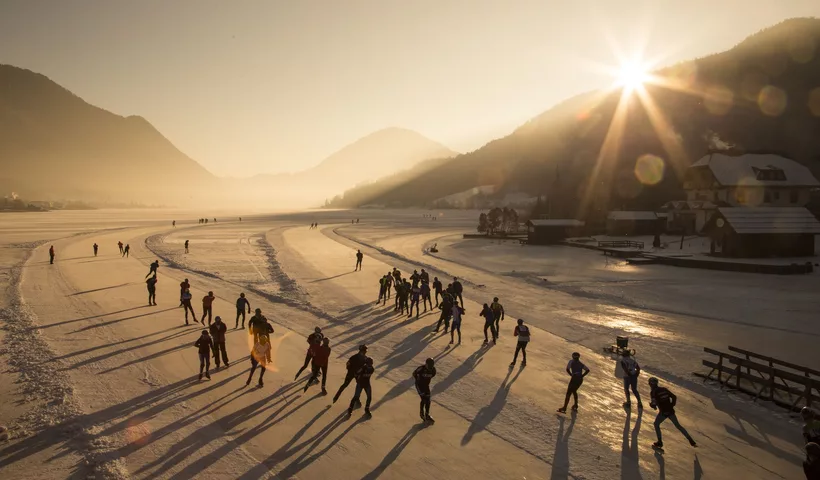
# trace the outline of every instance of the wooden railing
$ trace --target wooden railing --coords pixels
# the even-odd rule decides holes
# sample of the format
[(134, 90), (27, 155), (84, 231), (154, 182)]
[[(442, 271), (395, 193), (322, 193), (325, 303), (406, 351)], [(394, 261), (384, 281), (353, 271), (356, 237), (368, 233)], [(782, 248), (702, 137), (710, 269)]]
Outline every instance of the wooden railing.
[(621, 241), (598, 241), (598, 247), (607, 248), (627, 248), (644, 249), (644, 242), (632, 241), (628, 241), (625, 240)]
[(807, 407), (820, 401), (820, 371), (734, 347), (728, 346), (729, 350), (739, 355), (719, 351), (705, 347), (703, 352), (717, 356), (717, 362), (710, 359), (704, 359), (701, 364), (712, 369), (708, 374), (694, 373), (702, 378), (716, 380), (722, 385), (754, 396), (754, 400), (764, 398), (790, 410), (798, 410), (801, 400)]

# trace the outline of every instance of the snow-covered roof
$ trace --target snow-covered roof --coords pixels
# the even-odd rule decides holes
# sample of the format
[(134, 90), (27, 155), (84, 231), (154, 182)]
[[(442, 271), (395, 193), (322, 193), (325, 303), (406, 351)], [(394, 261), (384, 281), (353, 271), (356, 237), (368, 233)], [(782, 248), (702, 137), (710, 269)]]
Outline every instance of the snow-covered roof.
[(656, 213), (652, 211), (610, 211), (607, 217), (610, 220), (652, 221), (657, 220), (658, 218)]
[[(703, 157), (692, 165), (692, 167), (708, 166), (717, 181), (723, 186), (762, 186), (766, 185), (779, 186), (804, 186), (809, 187), (820, 186), (820, 182), (815, 178), (808, 168), (795, 161), (776, 154), (752, 154), (732, 155), (713, 153)], [(762, 179), (755, 169), (760, 170), (780, 169), (785, 175), (785, 179), (771, 180)]]
[(707, 227), (717, 221), (720, 217), (724, 218), (736, 233), (743, 234), (820, 234), (820, 223), (805, 207), (723, 207), (718, 209), (719, 214), (712, 218), (708, 223)]
[(574, 219), (534, 219), (527, 222), (528, 225), (537, 226), (543, 226), (566, 227), (583, 227), (586, 222)]

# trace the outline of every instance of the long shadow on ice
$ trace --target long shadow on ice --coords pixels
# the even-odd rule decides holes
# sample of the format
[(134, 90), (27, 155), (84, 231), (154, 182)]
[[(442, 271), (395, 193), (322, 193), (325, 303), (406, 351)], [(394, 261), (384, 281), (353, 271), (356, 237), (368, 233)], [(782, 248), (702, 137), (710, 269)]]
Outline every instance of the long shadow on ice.
[(569, 470), (570, 468), (569, 449), (568, 444), (577, 416), (577, 412), (573, 410), (570, 417), (569, 426), (565, 427), (566, 417), (563, 415), (558, 415), (559, 431), (557, 436), (555, 450), (552, 465), (551, 480), (564, 480), (570, 478)]
[(639, 449), (638, 438), (641, 426), (643, 412), (638, 410), (637, 420), (630, 436), (630, 425), (632, 414), (631, 410), (627, 410), (623, 433), (621, 467), (621, 480), (641, 480), (642, 478), (640, 471), (639, 460)]
[(139, 309), (150, 308), (146, 305), (139, 306), (117, 311), (85, 317), (58, 322), (45, 325), (39, 325), (30, 329), (34, 330), (45, 329), (64, 325), (79, 322), (118, 314)]
[(512, 384), (515, 382), (522, 372), (523, 368), (519, 368), (514, 377), (510, 380), (513, 369), (510, 369), (489, 405), (487, 405), (479, 410), (461, 441), (462, 446), (467, 445), (475, 434), (484, 429), (492, 422), (501, 411), (506, 403)]
[(388, 453), (377, 467), (362, 478), (362, 480), (375, 480), (400, 456), (402, 452), (419, 431), (427, 427), (423, 424), (418, 424), (411, 427), (410, 429)]

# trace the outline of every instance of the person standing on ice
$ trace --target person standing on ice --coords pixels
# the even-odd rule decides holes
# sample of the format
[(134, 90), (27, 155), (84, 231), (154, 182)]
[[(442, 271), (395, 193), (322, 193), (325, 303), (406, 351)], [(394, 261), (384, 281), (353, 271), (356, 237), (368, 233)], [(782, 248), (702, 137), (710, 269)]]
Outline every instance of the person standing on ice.
[(460, 326), (461, 328), (462, 317), (465, 311), (460, 305), (454, 304), (452, 308), (452, 318), (451, 339), (450, 344), (454, 344), (454, 338), (456, 331), (458, 334), (458, 343), (461, 344), (461, 333)]
[(362, 266), (363, 254), (361, 250), (357, 250), (356, 257), (356, 265), (354, 269), (354, 271), (361, 270)]
[(123, 257), (129, 257), (130, 255), (130, 244), (126, 244), (123, 251)]
[(271, 347), (269, 339), (267, 335), (259, 335), (255, 342), (250, 355), (251, 367), (249, 375), (246, 383), (246, 387), (250, 384), (255, 370), (258, 366), (260, 370), (258, 383), (258, 387), (261, 388), (264, 386), (263, 381), (263, 377), (266, 370), (266, 365), (272, 362), (271, 355)]
[(53, 245), (51, 245), (49, 249), (50, 264), (52, 264), (54, 263), (55, 255), (55, 251)]
[(261, 336), (269, 336), (274, 333), (274, 329), (270, 324), (267, 319), (262, 313), (261, 309), (257, 308), (255, 311), (255, 315), (248, 321), (249, 334), (253, 336), (254, 343), (258, 343), (258, 338)]
[(199, 379), (201, 382), (203, 375), (203, 371), (206, 378), (210, 381), (210, 376), (209, 372), (210, 366), (210, 358), (215, 349), (214, 347), (213, 340), (209, 334), (208, 330), (203, 329), (200, 338), (195, 342), (194, 346), (198, 348), (200, 363), (200, 368)]
[(580, 361), (580, 353), (574, 352), (571, 359), (567, 365), (566, 370), (571, 378), (567, 388), (564, 406), (558, 409), (558, 413), (566, 413), (566, 409), (571, 395), (573, 397), (574, 403), (572, 410), (577, 412), (578, 408), (578, 396), (577, 392), (583, 382), (583, 378), (590, 373), (590, 369)]
[(124, 244), (120, 241), (118, 241), (118, 245), (120, 254), (122, 255), (124, 252)]
[(187, 278), (185, 278), (183, 282), (180, 283), (180, 307), (184, 307), (183, 301), (183, 297), (186, 291), (190, 289), (190, 284)]
[(192, 302), (192, 295), (189, 289), (185, 289), (182, 294), (181, 302), (184, 309), (185, 315), (185, 325), (189, 325), (188, 318), (188, 312), (190, 311), (192, 319), (195, 323), (199, 322), (196, 319), (197, 317), (192, 307), (191, 300)]
[(216, 316), (213, 323), (209, 328), (210, 334), (213, 340), (214, 348), (213, 356), (217, 370), (220, 366), (220, 353), (221, 355), (221, 359), (225, 367), (229, 367), (229, 362), (226, 347), (226, 335), (227, 327), (222, 320), (220, 316)]
[(433, 285), (433, 289), (435, 292), (435, 299), (436, 306), (437, 308), (440, 304), (439, 297), (443, 297), (443, 286), (440, 280), (436, 277), (434, 277)]
[(522, 353), (522, 367), (526, 367), (526, 347), (530, 340), (530, 332), (528, 327), (524, 325), (524, 320), (519, 318), (517, 322), (518, 324), (514, 330), (514, 336), (518, 337), (518, 341), (513, 360), (509, 367), (514, 367), (516, 363), (519, 351)]
[(346, 364), (346, 370), (347, 368), (345, 379), (343, 383), (335, 395), (332, 403), (336, 403), (344, 390), (355, 377), (355, 375), (364, 364), (366, 357), (367, 349), (367, 345), (359, 345), (359, 351), (348, 360)]
[(486, 345), (490, 342), (487, 334), (488, 329), (490, 330), (494, 346), (497, 342), (497, 332), (495, 328), (495, 317), (493, 312), (489, 305), (485, 303), (483, 306), (482, 312), (480, 314), (485, 320), (484, 328), (483, 329), (485, 338), (483, 344)]
[(424, 313), (426, 313), (428, 309), (428, 303), (431, 311), (433, 310), (430, 287), (428, 281), (422, 280), (420, 291), (421, 289), (422, 302), (425, 308)]
[(361, 369), (355, 374), (356, 384), (355, 392), (348, 409), (348, 415), (352, 415), (353, 410), (356, 405), (361, 405), (360, 397), (363, 390), (366, 395), (366, 400), (364, 410), (366, 416), (371, 416), (370, 408), (372, 396), (372, 392), (370, 380), (374, 372), (373, 359), (369, 357), (365, 357), (365, 362)]
[(458, 279), (454, 277), (452, 285), (454, 299), (457, 297), (460, 305), (464, 306), (464, 303), (462, 295), (463, 291), (463, 287), (461, 283)]
[(251, 307), (249, 302), (246, 298), (244, 293), (240, 293), (240, 295), (236, 302), (236, 318), (235, 329), (239, 329), (239, 320), (241, 315), (242, 321), (242, 327), (244, 330), (245, 326), (246, 314), (245, 309), (249, 315), (251, 312)]
[(95, 243), (93, 244), (93, 248), (94, 256), (96, 257), (98, 253), (98, 248), (99, 248), (97, 243)]
[(634, 394), (637, 401), (638, 409), (643, 411), (643, 407), (638, 389), (638, 379), (641, 369), (637, 361), (632, 357), (630, 352), (628, 350), (624, 352), (620, 361), (620, 366), (623, 372), (623, 383), (626, 400), (627, 401), (623, 404), (624, 408), (631, 408), (630, 388)]
[(499, 297), (494, 297), (493, 301), (490, 306), (490, 308), (494, 314), (495, 328), (498, 337), (500, 335), (500, 321), (505, 320), (505, 314), (503, 306), (499, 302)]
[(299, 369), (294, 379), (294, 381), (298, 379), (302, 372), (307, 368), (314, 356), (314, 345), (320, 346), (322, 344), (324, 337), (320, 327), (316, 326), (313, 332), (307, 336), (308, 349), (307, 350), (303, 366)]
[(696, 443), (683, 426), (681, 426), (676, 416), (674, 408), (676, 406), (677, 398), (671, 391), (664, 387), (660, 387), (657, 378), (652, 377), (648, 380), (651, 390), (651, 401), (650, 405), (654, 411), (656, 408), (659, 412), (654, 422), (654, 427), (658, 441), (651, 446), (656, 449), (663, 449), (663, 443), (660, 425), (667, 419), (671, 420), (673, 424), (684, 436), (689, 442), (692, 447), (697, 447)]
[(150, 269), (148, 273), (145, 277), (146, 278), (152, 275), (156, 275), (157, 274), (157, 270), (159, 266), (159, 262), (160, 261), (156, 260), (150, 264), (149, 267)]
[(209, 291), (207, 295), (204, 296), (202, 300), (203, 308), (203, 314), (200, 322), (204, 325), (204, 321), (206, 316), (208, 317), (208, 324), (211, 325), (212, 319), (212, 307), (215, 297), (212, 291)]
[(425, 283), (429, 283), (429, 275), (424, 268), (421, 269), (420, 278), (421, 282)]
[(184, 245), (184, 250), (186, 254), (189, 253), (189, 240), (185, 240)]
[(146, 284), (148, 293), (149, 306), (156, 306), (156, 289), (157, 277), (156, 272), (154, 275), (146, 280)]
[(172, 223), (172, 228), (175, 228), (176, 224), (175, 220), (173, 220)]
[(318, 383), (318, 379), (321, 371), (322, 381), (322, 395), (327, 395), (326, 384), (328, 366), (331, 349), (329, 345), (330, 341), (327, 337), (322, 339), (321, 344), (314, 344), (311, 346), (312, 354), (311, 356), (312, 360), (312, 373), (307, 382), (303, 391), (306, 392), (309, 387), (315, 382)]
[(413, 308), (415, 307), (416, 313), (416, 318), (419, 318), (419, 305), (421, 294), (421, 288), (416, 285), (411, 288), (411, 301), (410, 306), (408, 312), (408, 318), (412, 317)]
[(423, 421), (434, 423), (434, 419), (430, 416), (431, 394), (430, 384), (432, 379), (436, 374), (435, 363), (432, 358), (428, 358), (423, 365), (419, 366), (413, 373), (416, 389), (420, 397), (420, 416)]

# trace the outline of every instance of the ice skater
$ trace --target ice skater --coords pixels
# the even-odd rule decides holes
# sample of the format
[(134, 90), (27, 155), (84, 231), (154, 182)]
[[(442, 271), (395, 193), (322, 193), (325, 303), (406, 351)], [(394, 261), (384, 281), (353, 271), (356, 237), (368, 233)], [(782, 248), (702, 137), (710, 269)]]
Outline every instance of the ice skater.
[(206, 316), (208, 317), (208, 325), (211, 325), (212, 317), (212, 307), (215, 297), (212, 291), (209, 291), (207, 295), (204, 296), (202, 300), (203, 312), (200, 323), (204, 325), (204, 321)]
[(590, 373), (590, 369), (580, 361), (580, 353), (574, 352), (571, 359), (567, 365), (566, 371), (570, 376), (571, 378), (567, 388), (564, 406), (558, 409), (558, 413), (565, 413), (571, 396), (573, 397), (574, 403), (572, 410), (574, 411), (578, 411), (578, 394), (577, 392), (583, 382), (583, 378)]
[(308, 346), (306, 354), (303, 365), (298, 371), (294, 379), (296, 381), (301, 374), (308, 366), (313, 358), (315, 352), (313, 348), (316, 345), (321, 345), (323, 341), (324, 337), (320, 327), (316, 326), (313, 332), (307, 336), (307, 340)]
[(461, 283), (458, 279), (454, 276), (452, 286), (452, 292), (455, 300), (457, 296), (459, 304), (463, 306), (464, 304), (462, 295), (463, 291), (463, 287)]
[(435, 304), (437, 308), (440, 304), (439, 298), (444, 295), (443, 294), (443, 286), (440, 280), (436, 277), (434, 277), (433, 285), (433, 289), (435, 293)]
[(370, 381), (374, 370), (372, 358), (366, 356), (364, 365), (355, 373), (356, 386), (354, 395), (350, 402), (347, 414), (351, 415), (356, 405), (361, 405), (360, 397), (363, 390), (366, 395), (366, 400), (364, 408), (364, 412), (365, 416), (371, 416), (370, 408), (372, 396), (372, 390)]
[(152, 275), (156, 275), (159, 266), (159, 262), (160, 261), (156, 260), (150, 264), (149, 267), (150, 269), (148, 273), (145, 277), (146, 278)]
[(272, 362), (271, 355), (271, 346), (267, 335), (259, 335), (255, 342), (250, 354), (251, 367), (249, 375), (246, 382), (246, 386), (250, 385), (255, 370), (258, 366), (260, 370), (258, 383), (258, 387), (261, 388), (264, 386), (263, 381), (263, 377), (266, 370), (266, 365)]
[(493, 301), (490, 307), (494, 315), (495, 325), (495, 329), (498, 335), (500, 335), (500, 321), (505, 320), (505, 314), (503, 306), (499, 302), (499, 297), (494, 297)]
[(490, 342), (487, 333), (488, 329), (490, 330), (494, 346), (497, 342), (497, 331), (495, 325), (495, 317), (494, 313), (488, 304), (484, 303), (482, 311), (480, 315), (485, 319), (483, 331), (485, 336), (483, 344), (486, 345)]
[(628, 350), (623, 353), (620, 365), (623, 372), (623, 383), (626, 401), (623, 405), (627, 409), (631, 408), (630, 388), (634, 394), (637, 402), (637, 406), (639, 410), (643, 410), (643, 407), (638, 389), (638, 380), (641, 370), (640, 366), (637, 361), (633, 358)]
[(249, 333), (253, 338), (254, 343), (258, 343), (258, 338), (261, 336), (268, 336), (268, 337), (274, 333), (274, 329), (270, 324), (267, 319), (262, 313), (261, 309), (257, 308), (255, 311), (255, 315), (250, 319), (248, 323)]
[(321, 371), (322, 380), (321, 395), (327, 395), (326, 384), (329, 360), (329, 357), (331, 353), (330, 340), (326, 337), (322, 339), (321, 344), (314, 344), (310, 347), (312, 351), (311, 360), (312, 373), (305, 386), (303, 391), (306, 392), (309, 387), (314, 383), (318, 383), (318, 379)]
[(246, 298), (244, 293), (240, 293), (240, 295), (236, 301), (236, 316), (235, 329), (239, 329), (239, 321), (241, 316), (242, 321), (241, 325), (243, 329), (245, 328), (246, 312), (247, 309), (247, 314), (251, 314), (251, 307), (249, 302)]
[(361, 270), (362, 266), (363, 254), (361, 250), (357, 250), (356, 257), (356, 265), (354, 269), (354, 271)]
[(355, 377), (355, 375), (364, 364), (366, 357), (367, 349), (367, 345), (359, 345), (359, 351), (348, 360), (346, 364), (346, 374), (345, 379), (333, 399), (333, 403), (336, 403), (344, 390)]
[(184, 243), (184, 251), (187, 255), (189, 252), (189, 240), (186, 239)]
[(118, 241), (119, 253), (122, 255), (124, 252), (124, 244), (120, 241)]
[(683, 435), (689, 442), (692, 447), (697, 447), (696, 443), (683, 426), (679, 422), (676, 416), (674, 408), (676, 404), (677, 399), (675, 395), (665, 387), (660, 387), (657, 378), (652, 377), (648, 381), (651, 391), (651, 400), (650, 405), (653, 410), (657, 409), (658, 413), (654, 422), (654, 427), (658, 441), (653, 443), (652, 447), (663, 452), (663, 446), (662, 435), (660, 425), (667, 419), (671, 420), (673, 424)]
[(186, 291), (190, 289), (190, 284), (187, 278), (185, 278), (183, 282), (180, 283), (180, 307), (184, 307), (183, 301), (183, 297)]
[(53, 264), (54, 262), (55, 256), (55, 252), (54, 247), (52, 244), (49, 249), (50, 264)]
[(522, 367), (526, 367), (526, 347), (530, 340), (530, 333), (529, 328), (525, 325), (523, 319), (518, 319), (517, 323), (518, 323), (514, 330), (514, 336), (518, 338), (518, 342), (516, 348), (513, 360), (509, 367), (514, 367), (516, 363), (519, 351), (522, 353)]
[(123, 250), (123, 257), (130, 257), (130, 244), (126, 244)]
[(452, 345), (454, 342), (454, 337), (457, 331), (458, 335), (458, 343), (461, 344), (461, 329), (462, 317), (465, 311), (460, 305), (454, 304), (452, 308), (452, 327), (450, 332), (451, 336), (450, 344)]
[(420, 289), (421, 289), (422, 302), (424, 306), (424, 313), (428, 312), (428, 303), (431, 311), (434, 309), (433, 308), (431, 297), (431, 292), (429, 282), (422, 280)]
[(146, 284), (148, 292), (148, 306), (156, 306), (156, 291), (157, 277), (156, 272), (154, 275), (146, 280)]
[(208, 330), (203, 329), (201, 335), (194, 345), (198, 350), (200, 362), (200, 368), (199, 379), (201, 382), (203, 375), (203, 371), (206, 378), (210, 381), (210, 376), (209, 372), (210, 366), (210, 358), (215, 349), (214, 348), (213, 340), (209, 334)]
[(214, 348), (213, 356), (214, 358), (216, 369), (220, 368), (220, 355), (225, 367), (229, 367), (229, 362), (226, 347), (226, 339), (227, 325), (222, 320), (220, 316), (216, 316), (213, 323), (209, 328), (210, 334), (213, 340)]
[(93, 246), (93, 252), (95, 257), (96, 257), (98, 253), (98, 249), (99, 247), (97, 243), (94, 243)]
[(190, 311), (194, 323), (198, 323), (197, 317), (192, 307), (191, 300), (192, 302), (192, 295), (189, 289), (185, 289), (182, 294), (181, 301), (184, 309), (185, 315), (185, 325), (189, 325), (188, 318), (188, 312)]
[(172, 228), (175, 228), (176, 225), (176, 221), (174, 219), (172, 222)]
[(435, 362), (432, 358), (428, 358), (423, 365), (419, 366), (413, 373), (416, 389), (420, 397), (420, 417), (424, 422), (434, 423), (434, 419), (430, 416), (431, 396), (430, 384), (432, 379), (436, 374)]
[(444, 332), (447, 333), (449, 328), (450, 320), (452, 313), (453, 301), (451, 296), (446, 292), (445, 292), (442, 297), (441, 303), (439, 305), (441, 312), (435, 331), (437, 333), (441, 326), (442, 322), (444, 322)]
[(419, 318), (419, 305), (421, 294), (421, 289), (418, 285), (411, 287), (411, 299), (410, 306), (408, 312), (408, 318), (412, 317), (413, 308), (415, 307), (416, 314), (416, 318)]

